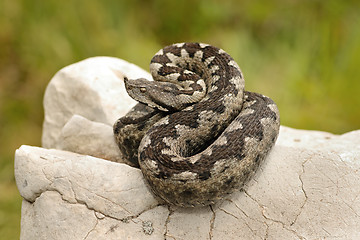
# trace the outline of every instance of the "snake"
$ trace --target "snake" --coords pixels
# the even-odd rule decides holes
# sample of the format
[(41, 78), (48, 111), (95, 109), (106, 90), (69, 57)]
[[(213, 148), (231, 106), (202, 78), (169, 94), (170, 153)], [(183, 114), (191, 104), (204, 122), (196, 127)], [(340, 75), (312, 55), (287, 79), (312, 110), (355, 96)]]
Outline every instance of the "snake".
[(116, 121), (113, 127), (115, 140), (125, 160), (132, 166), (140, 168), (148, 186), (157, 198), (167, 204), (182, 207), (194, 207), (210, 205), (224, 199), (230, 194), (241, 190), (247, 182), (251, 179), (274, 145), (278, 136), (280, 124), (279, 109), (272, 99), (261, 94), (245, 90), (245, 82), (243, 74), (235, 60), (222, 49), (205, 43), (186, 42), (173, 44), (163, 48), (154, 55), (150, 63), (150, 73), (154, 79), (129, 79), (124, 76), (124, 85), (129, 96), (138, 102), (127, 114)]

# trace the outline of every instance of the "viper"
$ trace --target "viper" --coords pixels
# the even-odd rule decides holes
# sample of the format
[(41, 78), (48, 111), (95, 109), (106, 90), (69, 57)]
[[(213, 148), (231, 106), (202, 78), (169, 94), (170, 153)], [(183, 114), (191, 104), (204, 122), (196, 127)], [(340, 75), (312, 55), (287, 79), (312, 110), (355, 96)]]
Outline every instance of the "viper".
[(252, 177), (275, 143), (279, 132), (280, 118), (278, 109), (274, 101), (264, 95), (244, 90), (245, 84), (243, 74), (234, 59), (222, 49), (204, 43), (179, 43), (165, 47), (156, 53), (150, 63), (150, 71), (154, 80), (123, 78), (128, 95), (139, 102), (130, 112), (116, 121), (114, 125), (115, 139), (125, 159), (131, 165), (140, 168), (149, 186), (154, 194), (168, 204), (185, 207), (201, 206), (211, 204), (242, 188), (245, 183)]

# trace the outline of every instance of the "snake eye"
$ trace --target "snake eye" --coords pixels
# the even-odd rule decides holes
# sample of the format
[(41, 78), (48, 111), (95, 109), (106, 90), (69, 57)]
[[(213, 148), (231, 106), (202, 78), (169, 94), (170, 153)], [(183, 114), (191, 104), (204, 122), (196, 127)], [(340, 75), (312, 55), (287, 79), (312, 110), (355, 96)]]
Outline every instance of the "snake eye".
[(144, 87), (140, 87), (140, 92), (145, 93), (146, 92), (146, 88)]

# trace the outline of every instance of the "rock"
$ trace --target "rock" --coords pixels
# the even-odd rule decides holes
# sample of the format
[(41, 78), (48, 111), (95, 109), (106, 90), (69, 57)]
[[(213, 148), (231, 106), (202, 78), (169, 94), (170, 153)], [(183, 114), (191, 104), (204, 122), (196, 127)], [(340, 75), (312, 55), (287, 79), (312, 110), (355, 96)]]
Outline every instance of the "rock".
[[(20, 239), (83, 239), (90, 227), (96, 225), (97, 221), (93, 212), (88, 210), (88, 208), (84, 205), (69, 204), (63, 200), (58, 192), (54, 191), (47, 191), (37, 198), (36, 202), (32, 203), (24, 200), (22, 204), (22, 227)], [(72, 216), (81, 216), (82, 220)], [(76, 227), (69, 228), (69, 226), (76, 226)], [(80, 220), (81, 224), (77, 226)], [(36, 215), (41, 213), (41, 216)]]
[(147, 190), (140, 170), (124, 164), (115, 163), (101, 159), (77, 154), (54, 149), (46, 149), (26, 146), (22, 146), (16, 153), (15, 166), (16, 178), (20, 193), (27, 201), (34, 202), (44, 192), (51, 191), (55, 191), (60, 194), (62, 199), (69, 203), (74, 204), (79, 203), (84, 204), (89, 208), (101, 213), (107, 216), (119, 219), (123, 219), (133, 216), (128, 213), (136, 215), (158, 204), (151, 193)]
[(115, 141), (112, 127), (106, 124), (91, 121), (85, 118), (78, 115), (73, 115), (73, 117), (65, 124), (60, 133), (60, 135), (56, 143), (56, 149), (66, 150), (77, 153), (84, 154), (112, 161), (118, 162), (122, 162), (122, 154), (117, 146)]
[[(43, 142), (43, 146), (59, 149), (49, 149), (27, 146), (22, 146), (15, 152), (15, 178), (20, 193), (23, 198), (21, 226), (21, 239), (360, 239), (360, 131), (360, 130), (340, 135), (314, 131), (298, 130), (281, 126), (279, 137), (275, 146), (253, 179), (240, 191), (226, 197), (225, 200), (214, 205), (200, 208), (179, 208), (165, 205), (157, 200), (148, 189), (140, 170), (121, 163), (121, 157), (112, 137), (112, 124), (134, 104), (128, 101), (126, 93), (115, 92), (116, 85), (122, 87), (121, 82), (110, 69), (112, 66), (125, 67), (120, 71), (129, 76), (125, 65), (137, 69), (133, 65), (114, 58), (94, 58), (70, 66), (60, 71), (49, 84), (43, 101), (46, 109)], [(137, 76), (148, 74), (141, 70), (131, 73)], [(106, 83), (100, 86), (100, 80), (95, 81), (96, 76)], [(84, 100), (75, 95), (88, 96)]]
[[(185, 209), (166, 206), (156, 200), (146, 186), (139, 170), (120, 163), (115, 163), (96, 158), (63, 151), (24, 146), (16, 151), (15, 166), (15, 174), (18, 187), (23, 198), (21, 239), (63, 239), (67, 237), (78, 236), (85, 239), (98, 239), (105, 236), (109, 239), (141, 239), (147, 236), (156, 239), (170, 238), (179, 239), (253, 239), (333, 239), (356, 239), (360, 237), (360, 201), (357, 197), (360, 193), (360, 174), (360, 130), (327, 139), (326, 148), (313, 149), (310, 142), (308, 147), (297, 140), (287, 147), (282, 139), (310, 139), (314, 141), (322, 141), (328, 134), (281, 127), (280, 139), (256, 176), (245, 186), (244, 191), (236, 192), (214, 206)], [(341, 150), (329, 151), (333, 143), (340, 146), (342, 138), (347, 145)], [(60, 220), (61, 225), (53, 225)]]
[(57, 140), (63, 127), (74, 114), (79, 115), (93, 121), (111, 125), (122, 115), (130, 109), (136, 102), (126, 94), (123, 81), (123, 76), (130, 78), (138, 78), (143, 77), (148, 79), (152, 79), (150, 74), (137, 66), (120, 59), (108, 57), (94, 57), (68, 66), (60, 70), (51, 80), (46, 89), (44, 96), (44, 107), (45, 117), (43, 127), (42, 145), (47, 148), (53, 148), (57, 145)]

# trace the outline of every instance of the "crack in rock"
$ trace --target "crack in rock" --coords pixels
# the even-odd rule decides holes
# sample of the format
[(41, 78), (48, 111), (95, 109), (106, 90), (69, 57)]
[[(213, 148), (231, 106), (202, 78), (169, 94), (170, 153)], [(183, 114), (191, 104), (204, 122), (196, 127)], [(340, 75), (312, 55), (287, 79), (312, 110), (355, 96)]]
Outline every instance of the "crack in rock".
[(211, 205), (209, 205), (209, 207), (212, 213), (212, 218), (210, 220), (210, 224), (209, 235), (209, 239), (212, 240), (213, 236), (213, 232), (214, 226), (216, 215), (215, 211), (213, 210), (213, 206)]
[(97, 216), (95, 211), (93, 211), (94, 215), (96, 219), (96, 223), (94, 225), (88, 232), (84, 238), (83, 240), (86, 240), (90, 234), (91, 232), (95, 230), (99, 222), (99, 218)]
[(165, 227), (164, 234), (163, 233), (164, 240), (168, 239), (167, 238), (167, 237), (171, 237), (172, 239), (176, 240), (175, 237), (174, 237), (170, 235), (168, 235), (168, 223), (169, 225), (171, 215), (175, 212), (174, 211), (169, 205), (168, 208), (169, 213), (165, 221), (165, 225), (164, 223)]
[(291, 232), (295, 235), (300, 239), (306, 239), (306, 238), (297, 233), (294, 229), (289, 228), (286, 224), (286, 223), (283, 222), (279, 220), (273, 219), (265, 215), (264, 211), (262, 211), (262, 214), (265, 219), (272, 222), (280, 224), (284, 229)]
[(269, 228), (270, 228), (268, 224), (265, 222), (264, 223), (266, 227), (265, 231), (265, 235), (263, 239), (266, 240), (268, 239), (269, 235)]
[[(246, 191), (244, 191), (249, 197), (251, 199), (258, 205), (261, 210), (261, 213), (264, 219), (269, 221), (272, 222), (280, 224), (284, 229), (291, 232), (296, 235), (299, 239), (307, 239), (296, 232), (296, 231), (288, 227), (285, 223), (280, 220), (274, 219), (270, 217), (266, 216), (265, 212), (267, 207), (264, 205), (260, 203), (252, 196)], [(267, 227), (267, 232), (265, 236), (264, 237), (266, 237), (267, 234), (268, 236), (268, 231), (270, 226), (265, 221), (263, 222)], [(265, 239), (267, 238), (263, 238)]]
[[(248, 218), (254, 221), (262, 223), (262, 222), (256, 219), (251, 217), (245, 213), (245, 211), (240, 208), (236, 203), (231, 200), (229, 201), (234, 204), (234, 206)], [(243, 220), (244, 223), (250, 230), (254, 235), (257, 235), (255, 231), (250, 226), (248, 223), (249, 222), (245, 220), (244, 222)], [(238, 219), (237, 216), (236, 218)]]
[[(243, 222), (247, 227), (253, 234), (253, 235), (257, 235), (247, 222), (246, 220), (242, 219), (241, 219), (235, 215), (229, 212), (222, 208), (219, 208), (219, 210), (220, 210), (226, 214), (227, 214), (233, 217), (239, 221), (243, 220)], [(259, 221), (257, 220), (256, 220), (247, 216), (241, 209), (239, 209), (244, 215), (250, 219), (254, 220), (255, 221)], [(232, 200), (231, 202), (233, 203)]]
[[(93, 208), (88, 206), (88, 205), (85, 201), (78, 199), (74, 191), (75, 197), (76, 202), (70, 201), (66, 198), (64, 197), (63, 193), (58, 190), (58, 189), (52, 187), (47, 189), (46, 189), (39, 193), (33, 202), (29, 201), (28, 202), (32, 203), (32, 204), (46, 192), (56, 192), (60, 195), (62, 200), (67, 203), (72, 205), (79, 204), (83, 205), (89, 210), (102, 215), (102, 216), (98, 217), (95, 215), (97, 219), (97, 220), (105, 217), (116, 220), (126, 223), (130, 222), (129, 221), (137, 218), (142, 214), (159, 206), (162, 206), (162, 204), (158, 204), (154, 206), (148, 207), (150, 208), (145, 209), (137, 214), (128, 216), (124, 218), (119, 218), (111, 216), (102, 212), (100, 212)], [(102, 196), (95, 193), (92, 193), (97, 196), (107, 200), (116, 205), (119, 206), (118, 204)], [(132, 221), (133, 223), (137, 224), (139, 224), (133, 221)], [(125, 209), (129, 214), (131, 213)], [(141, 223), (142, 222), (144, 221), (140, 219)], [(71, 183), (71, 187), (72, 185), (71, 181), (69, 181)]]
[(311, 158), (309, 158), (304, 161), (303, 161), (301, 166), (302, 168), (302, 170), (300, 174), (299, 175), (299, 179), (301, 183), (301, 188), (305, 198), (303, 202), (300, 207), (299, 213), (295, 216), (294, 220), (290, 223), (290, 226), (293, 226), (296, 222), (298, 218), (301, 214), (304, 207), (308, 200), (308, 196), (305, 190), (304, 183), (303, 179), (302, 178), (305, 173), (305, 165), (309, 160), (310, 162)]
[(240, 220), (237, 216), (229, 212), (222, 208), (219, 208), (219, 210), (223, 212), (228, 215), (229, 215), (238, 220)]
[[(231, 199), (227, 200), (234, 204), (235, 207), (240, 211), (248, 218), (252, 220), (258, 222), (262, 222), (258, 220), (254, 218), (253, 218), (247, 214), (246, 213), (244, 210), (233, 201)], [(253, 200), (255, 199), (250, 198)], [(258, 202), (257, 204), (259, 205)]]

